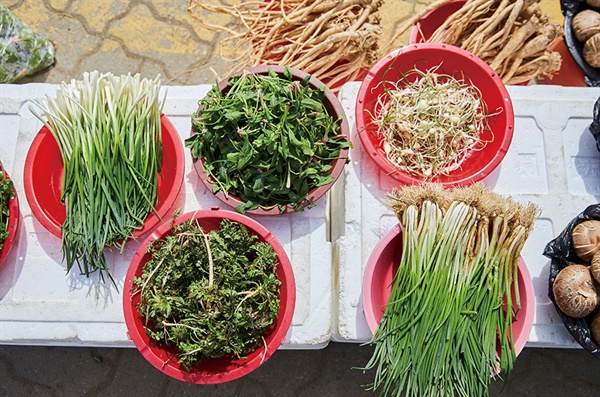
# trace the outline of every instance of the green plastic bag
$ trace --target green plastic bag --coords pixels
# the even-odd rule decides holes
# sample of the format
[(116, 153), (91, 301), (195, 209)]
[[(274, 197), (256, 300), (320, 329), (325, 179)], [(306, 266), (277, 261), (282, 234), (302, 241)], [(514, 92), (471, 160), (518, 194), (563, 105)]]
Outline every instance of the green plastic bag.
[(13, 14), (5, 7), (0, 4), (0, 83), (14, 83), (27, 75), (31, 75), (53, 64), (54, 60), (54, 49), (51, 43), (28, 26)]

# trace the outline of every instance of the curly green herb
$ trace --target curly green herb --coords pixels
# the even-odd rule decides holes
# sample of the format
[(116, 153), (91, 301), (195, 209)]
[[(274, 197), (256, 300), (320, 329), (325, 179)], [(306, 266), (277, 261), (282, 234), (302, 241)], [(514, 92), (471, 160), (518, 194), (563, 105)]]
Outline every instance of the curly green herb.
[(144, 318), (147, 334), (153, 339), (166, 345), (176, 346), (179, 351), (178, 360), (187, 369), (206, 359), (228, 356), (241, 358), (265, 343), (264, 336), (276, 319), (279, 309), (279, 289), (281, 283), (275, 274), (278, 258), (271, 245), (266, 242), (256, 241), (258, 237), (250, 233), (243, 224), (224, 219), (220, 224), (220, 229), (206, 232), (195, 220), (173, 225), (173, 234), (153, 242), (147, 249), (153, 256), (144, 266), (142, 276), (134, 278), (132, 292), (141, 294), (138, 310)]

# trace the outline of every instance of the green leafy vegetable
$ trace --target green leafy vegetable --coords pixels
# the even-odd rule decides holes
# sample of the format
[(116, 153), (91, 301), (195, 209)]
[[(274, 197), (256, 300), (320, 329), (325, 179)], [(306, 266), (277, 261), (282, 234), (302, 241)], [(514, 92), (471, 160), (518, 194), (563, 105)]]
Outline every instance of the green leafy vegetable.
[(68, 271), (77, 263), (81, 273), (87, 276), (97, 271), (101, 280), (105, 281), (105, 274), (112, 280), (103, 251), (105, 247), (117, 246), (123, 251), (126, 240), (132, 237), (133, 230), (141, 229), (148, 214), (153, 211), (157, 200), (158, 174), (160, 170), (162, 153), (161, 116), (162, 104), (159, 99), (160, 81), (158, 77), (154, 80), (141, 79), (139, 75), (116, 76), (95, 71), (83, 75), (83, 80), (72, 80), (70, 84), (63, 83), (57, 93), (57, 97), (34, 103), (42, 109), (47, 121), (40, 115), (31, 110), (49, 129), (59, 145), (64, 165), (62, 196), (66, 209), (66, 219), (62, 226), (62, 248)]
[(195, 219), (172, 226), (172, 235), (153, 241), (148, 250), (152, 257), (144, 266), (142, 276), (134, 278), (132, 292), (141, 294), (138, 308), (145, 321), (147, 334), (153, 339), (163, 344), (176, 346), (180, 353), (178, 357), (180, 363), (187, 369), (205, 359), (227, 356), (241, 358), (265, 343), (264, 336), (276, 319), (279, 308), (279, 289), (281, 284), (275, 273), (278, 262), (277, 256), (271, 245), (266, 242), (256, 241), (258, 237), (250, 232), (243, 224), (225, 219), (220, 222), (220, 229), (205, 232)]
[(9, 201), (14, 195), (14, 186), (12, 180), (8, 179), (5, 173), (1, 163), (0, 164), (0, 251), (3, 247), (3, 243), (8, 237), (8, 225), (10, 213), (9, 208)]
[(445, 190), (439, 185), (425, 184), (421, 186), (412, 186), (391, 192), (392, 206), (402, 225), (402, 255), (383, 317), (373, 337), (375, 351), (366, 369), (375, 371), (372, 387), (383, 395), (424, 397), (429, 396), (487, 396), (490, 376), (496, 372), (505, 379), (510, 374), (515, 358), (514, 337), (511, 326), (520, 307), (517, 272), (519, 254), (532, 228), (537, 209), (533, 204), (521, 204), (487, 190), (482, 183), (468, 187)]
[(213, 86), (206, 97), (199, 102), (199, 110), (192, 116), (193, 133), (185, 142), (194, 157), (203, 161), (210, 182), (214, 183), (214, 192), (221, 191), (234, 196), (245, 202), (236, 208), (239, 212), (258, 208), (278, 206), (283, 213), (285, 206), (289, 204), (297, 211), (302, 211), (309, 191), (332, 182), (331, 165), (343, 149), (351, 147), (351, 143), (346, 137), (339, 134), (340, 128), (339, 121), (332, 118), (324, 107), (325, 87), (313, 88), (308, 84), (309, 78), (296, 82), (287, 67), (282, 77), (272, 70), (263, 75), (248, 73), (231, 77), (226, 92), (222, 93), (217, 85)]

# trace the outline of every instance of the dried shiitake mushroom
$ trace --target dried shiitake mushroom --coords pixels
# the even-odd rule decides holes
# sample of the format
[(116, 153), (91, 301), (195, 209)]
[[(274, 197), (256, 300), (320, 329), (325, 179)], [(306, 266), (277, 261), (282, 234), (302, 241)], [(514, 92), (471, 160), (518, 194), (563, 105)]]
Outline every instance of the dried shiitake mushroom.
[(600, 13), (590, 9), (586, 9), (578, 13), (573, 17), (572, 22), (572, 26), (573, 32), (578, 41), (584, 43), (591, 37), (600, 32)]
[(556, 303), (560, 310), (567, 315), (574, 318), (581, 318), (585, 317), (593, 312), (598, 304), (598, 295), (594, 285), (590, 271), (588, 267), (580, 264), (575, 264), (563, 268), (557, 275), (552, 287)]
[(592, 338), (597, 344), (600, 344), (600, 311), (598, 311), (594, 316), (590, 325), (590, 329)]
[(590, 6), (596, 8), (600, 8), (600, 0), (586, 0), (586, 3)]
[(596, 282), (600, 284), (600, 252), (597, 252), (593, 257), (591, 263), (590, 270), (593, 277), (596, 281)]
[(591, 260), (594, 254), (600, 250), (600, 221), (596, 220), (585, 220), (574, 227), (572, 234), (572, 240), (574, 249), (577, 256), (584, 262), (589, 263)]
[(582, 53), (585, 61), (591, 66), (595, 68), (600, 68), (600, 33), (597, 33), (586, 41), (584, 45)]

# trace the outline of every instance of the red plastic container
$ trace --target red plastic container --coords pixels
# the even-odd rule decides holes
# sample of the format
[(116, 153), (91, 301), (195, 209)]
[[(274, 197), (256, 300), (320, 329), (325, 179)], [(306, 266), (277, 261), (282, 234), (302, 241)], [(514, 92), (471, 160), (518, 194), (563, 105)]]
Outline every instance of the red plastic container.
[[(19, 227), (20, 221), (20, 213), (17, 193), (15, 188), (14, 193), (14, 197), (10, 199), (8, 204), (9, 212), (9, 216), (7, 228), (8, 236), (3, 242), (3, 246), (0, 252), (0, 264), (2, 264), (4, 260), (8, 255), (10, 251), (14, 244)], [(0, 170), (4, 172), (6, 179), (10, 179), (10, 177), (0, 164)]]
[[(400, 225), (397, 225), (382, 238), (369, 257), (363, 280), (363, 308), (369, 328), (373, 334), (383, 316), (391, 291), (394, 276), (398, 268), (402, 254), (402, 234)], [(515, 350), (517, 355), (523, 350), (532, 328), (535, 309), (535, 294), (531, 278), (525, 263), (521, 257), (518, 264), (518, 284), (521, 307), (513, 323), (513, 334)]]
[(212, 209), (186, 213), (177, 217), (176, 225), (195, 218), (206, 231), (218, 229), (221, 221), (227, 219), (244, 224), (250, 231), (259, 237), (257, 241), (268, 242), (274, 249), (279, 261), (276, 273), (281, 282), (280, 291), (280, 307), (277, 319), (265, 336), (265, 345), (248, 355), (246, 359), (238, 359), (226, 357), (215, 359), (208, 359), (193, 367), (190, 372), (185, 371), (173, 357), (175, 350), (160, 346), (148, 337), (143, 326), (144, 322), (137, 309), (140, 299), (139, 294), (131, 295), (132, 279), (142, 274), (143, 265), (152, 257), (146, 250), (151, 241), (164, 237), (171, 232), (171, 226), (169, 222), (164, 223), (144, 241), (134, 256), (127, 273), (123, 291), (123, 305), (128, 334), (144, 357), (155, 367), (165, 374), (182, 381), (199, 384), (211, 384), (222, 383), (239, 378), (255, 370), (273, 354), (283, 342), (291, 324), (295, 307), (296, 293), (293, 271), (291, 264), (283, 248), (276, 238), (263, 226), (249, 217), (235, 212)]
[(410, 44), (423, 42), (430, 38), (435, 31), (442, 25), (448, 17), (461, 8), (466, 2), (466, 0), (455, 0), (434, 9), (423, 16), (412, 28), (409, 37), (409, 42)]
[[(26, 197), (33, 213), (40, 223), (49, 231), (57, 237), (62, 237), (61, 227), (65, 220), (66, 214), (65, 206), (61, 201), (64, 165), (57, 142), (48, 128), (43, 126), (34, 139), (27, 154), (24, 171), (24, 183)], [(183, 149), (179, 135), (174, 126), (166, 116), (162, 114), (161, 121), (163, 150), (161, 170), (158, 181), (158, 195), (156, 210), (161, 218), (167, 215), (179, 193), (183, 181), (184, 165)], [(133, 233), (136, 237), (143, 235), (159, 223), (160, 219), (154, 211), (148, 215), (144, 224), (144, 228)]]
[[(340, 130), (338, 134), (348, 137), (350, 136), (350, 130), (345, 113), (340, 103), (335, 95), (329, 88), (325, 87), (325, 97), (323, 101), (325, 107), (329, 114), (335, 119), (339, 119)], [(342, 172), (346, 163), (348, 155), (348, 149), (342, 149), (338, 158), (333, 161), (330, 173), (334, 179), (330, 184), (317, 187), (308, 192), (307, 199), (314, 202), (324, 196), (333, 185)], [(206, 173), (205, 168), (201, 159), (193, 158), (194, 167), (198, 175), (206, 187), (212, 192), (214, 185)], [(284, 66), (258, 66), (245, 69), (243, 72), (255, 74), (266, 74), (271, 70), (283, 76)], [(234, 208), (243, 203), (239, 198), (231, 194), (219, 190), (215, 195), (220, 201)], [(282, 213), (276, 205), (275, 206), (273, 207), (260, 207), (254, 210), (248, 210), (244, 213), (259, 215), (278, 215)], [(308, 74), (296, 69), (290, 68), (294, 81), (301, 81)], [(313, 76), (309, 81), (309, 85), (313, 88), (317, 88), (324, 85), (324, 84)], [(227, 85), (229, 78), (219, 82), (219, 89), (225, 93), (228, 89)], [(287, 205), (284, 210), (283, 213), (296, 212), (291, 205)], [(303, 206), (308, 206), (309, 202), (305, 201)], [(195, 133), (192, 129), (191, 134)]]
[(514, 113), (511, 99), (505, 86), (497, 74), (482, 60), (467, 51), (451, 45), (435, 43), (423, 43), (409, 45), (387, 55), (372, 68), (361, 85), (357, 96), (356, 109), (356, 125), (358, 134), (365, 151), (383, 172), (403, 184), (419, 184), (423, 182), (423, 178), (400, 170), (387, 159), (383, 147), (382, 138), (373, 119), (378, 98), (388, 89), (393, 89), (392, 84), (398, 81), (408, 72), (415, 69), (426, 71), (439, 66), (438, 73), (449, 75), (460, 81), (465, 81), (478, 88), (487, 107), (488, 116), (488, 128), (480, 132), (480, 137), (488, 143), (480, 150), (475, 150), (465, 159), (460, 168), (447, 175), (441, 175), (427, 180), (439, 183), (446, 187), (468, 185), (487, 177), (501, 162), (509, 148), (514, 132)]

